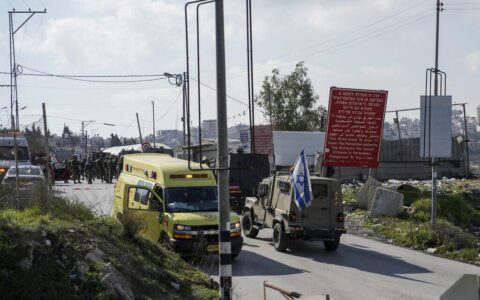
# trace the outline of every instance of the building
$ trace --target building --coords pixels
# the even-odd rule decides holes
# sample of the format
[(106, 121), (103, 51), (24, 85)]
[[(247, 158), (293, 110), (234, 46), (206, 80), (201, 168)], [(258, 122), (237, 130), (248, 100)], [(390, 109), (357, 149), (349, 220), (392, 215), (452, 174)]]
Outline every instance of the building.
[(478, 105), (477, 108), (477, 123), (480, 124), (480, 105)]
[(201, 126), (202, 134), (201, 132), (202, 138), (203, 139), (216, 139), (217, 135), (217, 121), (216, 119), (212, 119), (210, 120), (203, 120)]

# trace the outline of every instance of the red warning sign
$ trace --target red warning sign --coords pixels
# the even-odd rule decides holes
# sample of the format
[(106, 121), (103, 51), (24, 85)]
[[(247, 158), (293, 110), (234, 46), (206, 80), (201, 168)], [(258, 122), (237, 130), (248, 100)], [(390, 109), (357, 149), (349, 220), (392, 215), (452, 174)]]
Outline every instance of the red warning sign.
[(328, 112), (328, 123), (326, 137), (323, 165), (328, 166), (377, 168), (379, 164), (380, 149), (380, 145), (383, 133), (383, 125), (388, 93), (388, 91), (351, 89), (332, 87), (330, 91), (330, 98)]

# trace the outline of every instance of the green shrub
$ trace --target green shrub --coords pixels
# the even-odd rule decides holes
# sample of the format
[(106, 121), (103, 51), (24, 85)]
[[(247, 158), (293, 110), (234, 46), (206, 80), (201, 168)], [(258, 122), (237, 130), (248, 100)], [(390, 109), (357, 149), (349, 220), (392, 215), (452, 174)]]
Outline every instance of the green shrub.
[(398, 192), (402, 193), (404, 196), (404, 204), (405, 206), (409, 206), (414, 202), (420, 199), (421, 195), (421, 192), (412, 190), (398, 190)]
[(52, 197), (49, 201), (48, 205), (46, 210), (54, 217), (59, 219), (71, 221), (76, 220), (85, 221), (94, 219), (94, 214), (91, 208), (84, 204), (80, 202), (57, 197)]
[(134, 239), (138, 233), (142, 228), (143, 224), (140, 219), (137, 218), (131, 214), (123, 214), (121, 217), (122, 230), (123, 236), (127, 238)]
[(416, 249), (426, 249), (431, 247), (435, 247), (438, 244), (439, 240), (437, 233), (433, 230), (428, 223), (424, 223), (416, 226), (407, 234), (411, 242), (411, 246)]
[(444, 218), (453, 223), (464, 228), (468, 228), (469, 227), (474, 216), (475, 212), (472, 207), (469, 206), (464, 199), (461, 194), (451, 194), (447, 195), (439, 195), (439, 198), (437, 210), (439, 216)]

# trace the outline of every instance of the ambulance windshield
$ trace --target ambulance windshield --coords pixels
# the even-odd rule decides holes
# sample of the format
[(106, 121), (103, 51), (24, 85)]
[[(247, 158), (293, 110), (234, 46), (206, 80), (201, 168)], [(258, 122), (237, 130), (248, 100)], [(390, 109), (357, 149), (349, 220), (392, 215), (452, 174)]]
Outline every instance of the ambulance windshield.
[(165, 189), (165, 199), (168, 212), (205, 212), (207, 211), (212, 212), (218, 210), (218, 204), (217, 187), (182, 187), (180, 188), (169, 188)]

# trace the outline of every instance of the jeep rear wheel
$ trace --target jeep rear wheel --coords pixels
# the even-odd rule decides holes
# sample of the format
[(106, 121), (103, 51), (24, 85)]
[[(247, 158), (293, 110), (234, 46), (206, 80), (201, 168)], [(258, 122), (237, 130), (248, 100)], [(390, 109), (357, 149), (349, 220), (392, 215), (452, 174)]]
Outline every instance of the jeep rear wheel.
[(251, 213), (250, 211), (246, 211), (243, 213), (242, 224), (243, 229), (245, 236), (246, 236), (250, 238), (255, 238), (257, 235), (259, 231), (258, 229), (254, 227)]
[(277, 222), (279, 223), (276, 223), (273, 229), (273, 236), (272, 241), (273, 239), (273, 245), (276, 250), (280, 252), (284, 252), (287, 248), (288, 244), (287, 236), (284, 231), (281, 225), (281, 223)]
[(340, 237), (336, 237), (333, 241), (324, 241), (324, 245), (327, 251), (334, 251), (338, 249), (340, 242)]

